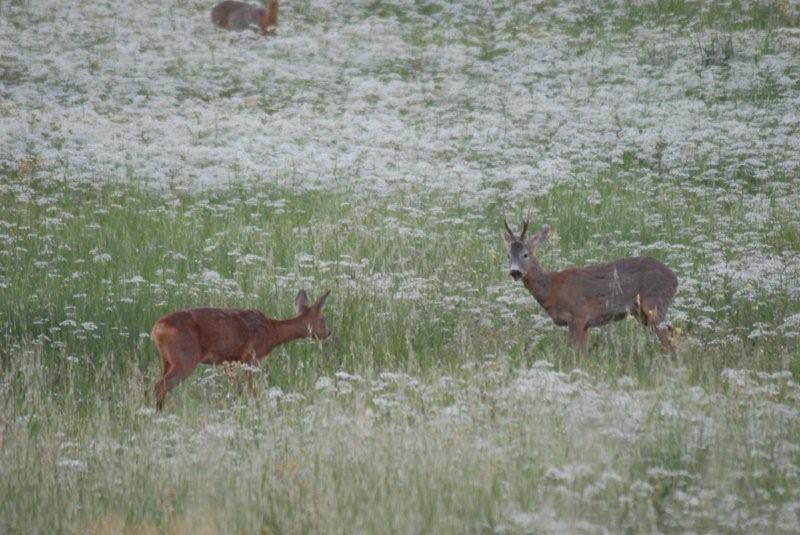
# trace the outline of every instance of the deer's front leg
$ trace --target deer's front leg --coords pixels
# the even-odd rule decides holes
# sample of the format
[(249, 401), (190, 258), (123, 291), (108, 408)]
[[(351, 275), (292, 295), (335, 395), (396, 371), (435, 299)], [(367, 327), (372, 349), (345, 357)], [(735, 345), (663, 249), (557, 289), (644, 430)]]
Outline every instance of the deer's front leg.
[(588, 326), (585, 321), (573, 320), (569, 325), (570, 340), (582, 353), (586, 354), (587, 352)]
[(242, 363), (246, 366), (245, 371), (245, 376), (250, 393), (254, 397), (256, 396), (255, 381), (254, 383), (255, 373), (254, 368), (258, 366), (258, 359), (255, 350), (250, 349), (245, 354), (242, 359)]

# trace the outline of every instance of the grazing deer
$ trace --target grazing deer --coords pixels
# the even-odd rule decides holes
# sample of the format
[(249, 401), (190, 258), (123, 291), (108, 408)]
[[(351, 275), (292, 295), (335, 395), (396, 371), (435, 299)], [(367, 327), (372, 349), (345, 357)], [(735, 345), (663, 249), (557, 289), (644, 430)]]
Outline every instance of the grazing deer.
[(669, 267), (651, 257), (635, 257), (619, 259), (611, 262), (553, 272), (544, 271), (536, 256), (537, 250), (550, 234), (548, 229), (542, 230), (526, 240), (529, 218), (523, 220), (520, 234), (517, 238), (503, 215), (504, 232), (503, 236), (508, 248), (508, 262), (509, 274), (515, 281), (521, 279), (524, 285), (549, 315), (556, 325), (568, 327), (571, 341), (579, 347), (582, 352), (586, 352), (588, 329), (623, 319), (631, 315), (636, 317), (656, 334), (664, 349), (671, 349), (669, 334), (673, 330), (664, 320), (677, 288), (677, 277)]
[(264, 34), (276, 30), (278, 18), (278, 0), (267, 0), (266, 9), (235, 0), (224, 0), (215, 6), (210, 13), (213, 24), (224, 29), (239, 31), (251, 28), (260, 30)]
[[(161, 356), (163, 368), (162, 375), (155, 385), (155, 397), (157, 409), (161, 411), (166, 394), (192, 373), (198, 364), (222, 364), (226, 362), (237, 362), (254, 367), (276, 347), (291, 341), (303, 338), (328, 339), (331, 335), (323, 316), (323, 309), (330, 290), (310, 306), (305, 290), (300, 289), (295, 299), (297, 317), (283, 320), (270, 319), (257, 310), (206, 308), (187, 309), (172, 313), (156, 321), (151, 331), (151, 335)], [(246, 376), (251, 392), (255, 393), (252, 369), (247, 369)]]

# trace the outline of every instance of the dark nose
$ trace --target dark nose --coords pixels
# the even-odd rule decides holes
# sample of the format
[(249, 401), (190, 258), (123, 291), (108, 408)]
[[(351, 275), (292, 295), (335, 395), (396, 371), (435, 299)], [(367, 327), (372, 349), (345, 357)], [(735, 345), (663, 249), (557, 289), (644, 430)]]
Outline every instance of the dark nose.
[(520, 280), (522, 277), (522, 275), (521, 271), (515, 269), (510, 271), (510, 276), (516, 281)]

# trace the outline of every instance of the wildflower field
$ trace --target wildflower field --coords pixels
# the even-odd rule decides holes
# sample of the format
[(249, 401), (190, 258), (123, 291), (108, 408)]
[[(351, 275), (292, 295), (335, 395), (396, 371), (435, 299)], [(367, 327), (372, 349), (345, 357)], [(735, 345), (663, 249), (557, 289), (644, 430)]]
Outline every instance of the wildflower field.
[[(0, 533), (630, 533), (651, 532), (800, 533), (800, 6), (789, 0), (285, 1), (275, 37), (216, 30), (206, 1), (8, 0), (0, 6)], [(675, 328), (675, 355), (662, 354), (654, 337), (633, 320), (591, 330), (588, 355), (577, 353), (523, 286), (507, 276), (500, 210), (517, 220), (530, 209), (532, 230), (548, 226), (554, 231), (540, 258), (550, 270), (648, 254), (674, 269), (680, 285), (668, 317)], [(258, 368), (256, 396), (249, 396), (235, 372), (202, 366), (155, 411), (152, 392), (161, 364), (148, 332), (156, 319), (178, 308), (201, 306), (258, 308), (271, 317), (290, 317), (300, 287), (314, 298), (330, 288), (325, 318), (334, 335), (331, 343), (299, 342), (280, 347)]]

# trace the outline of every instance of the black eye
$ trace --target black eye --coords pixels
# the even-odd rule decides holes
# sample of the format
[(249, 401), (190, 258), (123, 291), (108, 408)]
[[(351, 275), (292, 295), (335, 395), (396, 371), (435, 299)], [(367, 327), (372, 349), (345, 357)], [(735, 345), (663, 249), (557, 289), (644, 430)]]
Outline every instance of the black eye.
[(524, 258), (528, 258), (529, 254), (528, 256), (528, 253), (525, 253), (523, 257)]

